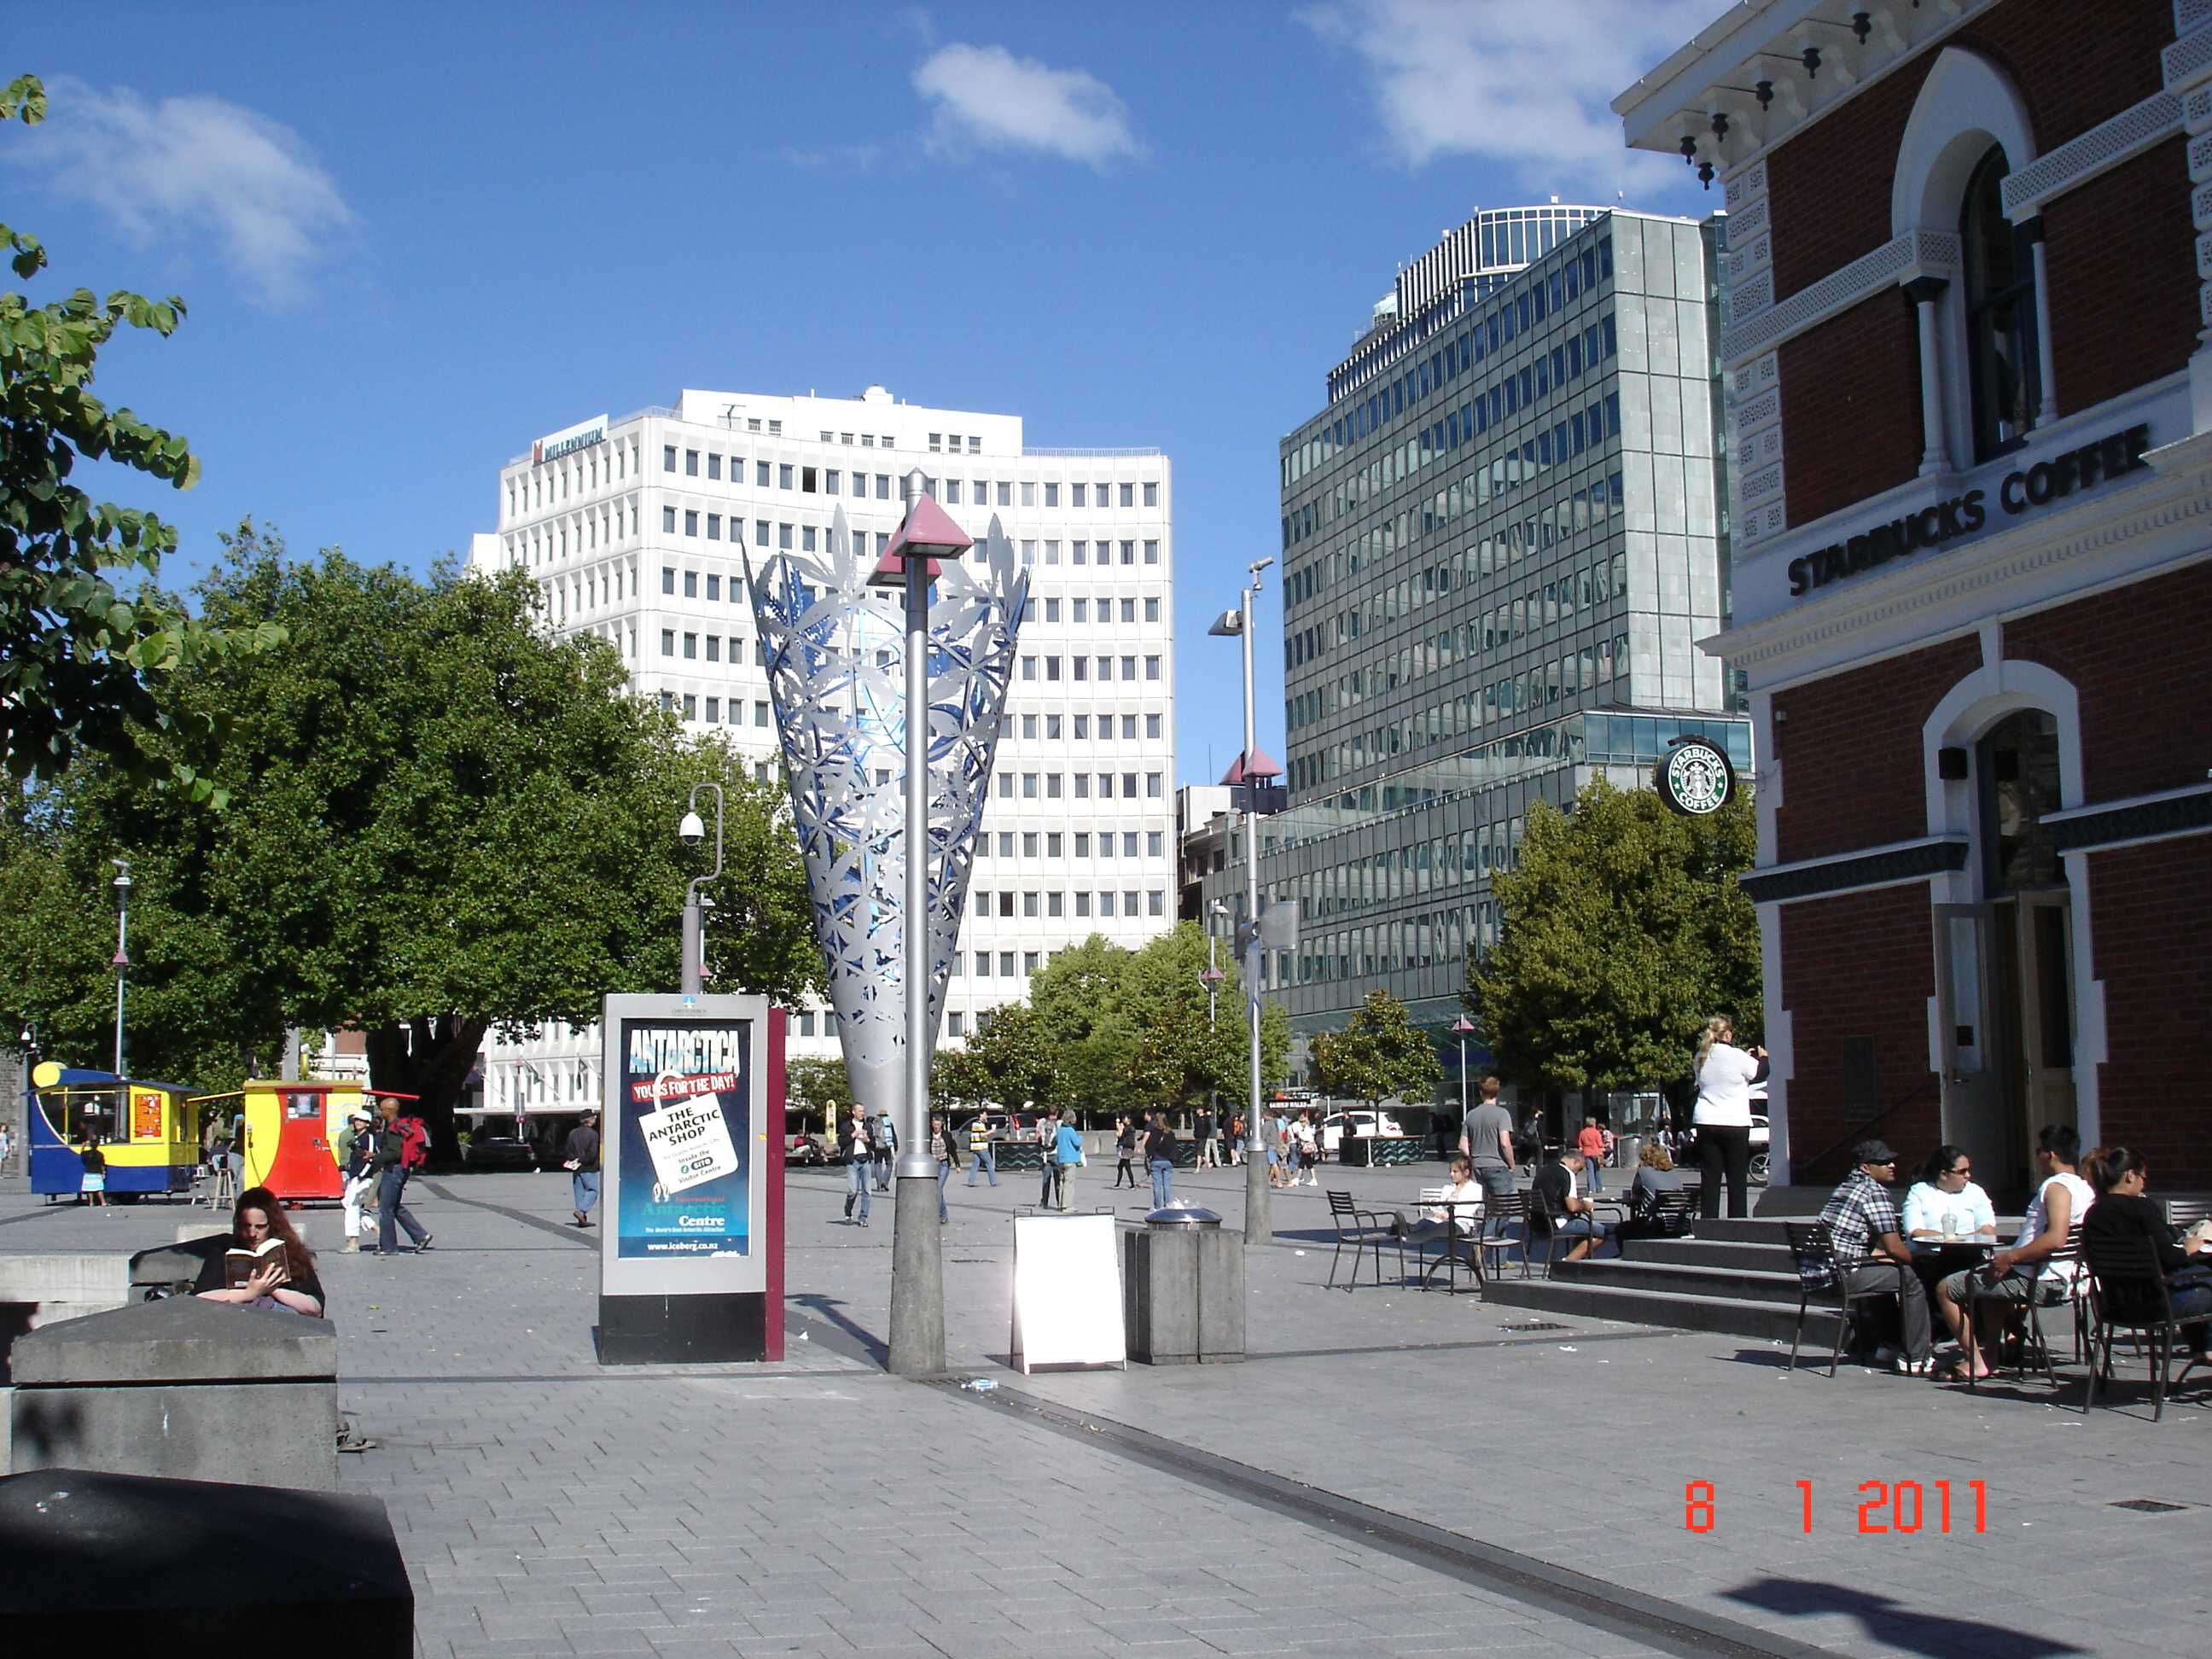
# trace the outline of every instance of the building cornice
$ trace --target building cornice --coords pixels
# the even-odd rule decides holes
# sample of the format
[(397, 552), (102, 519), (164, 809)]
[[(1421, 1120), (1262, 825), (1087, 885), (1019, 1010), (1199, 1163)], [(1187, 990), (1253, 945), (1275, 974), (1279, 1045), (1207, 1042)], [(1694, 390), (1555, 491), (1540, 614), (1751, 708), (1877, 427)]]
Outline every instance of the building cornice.
[(1970, 851), (1968, 839), (1962, 836), (1939, 836), (1764, 868), (1739, 878), (1739, 885), (1755, 904), (1781, 903), (1917, 881), (1965, 869)]

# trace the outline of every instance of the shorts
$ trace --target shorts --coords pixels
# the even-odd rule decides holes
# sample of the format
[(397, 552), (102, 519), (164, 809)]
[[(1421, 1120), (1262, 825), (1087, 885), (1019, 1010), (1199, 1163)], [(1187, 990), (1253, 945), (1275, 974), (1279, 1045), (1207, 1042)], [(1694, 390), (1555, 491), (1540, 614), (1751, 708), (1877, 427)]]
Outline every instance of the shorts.
[(88, 1172), (82, 1176), (81, 1192), (88, 1194), (104, 1193), (106, 1189), (106, 1180), (104, 1173)]
[(1955, 1304), (1963, 1307), (1977, 1294), (1984, 1300), (2000, 1299), (2023, 1306), (2033, 1301), (2038, 1306), (2051, 1306), (2066, 1301), (2071, 1287), (2065, 1280), (2036, 1279), (2015, 1271), (1992, 1284), (1981, 1269), (1972, 1268), (1953, 1273), (1941, 1282), (1941, 1292)]

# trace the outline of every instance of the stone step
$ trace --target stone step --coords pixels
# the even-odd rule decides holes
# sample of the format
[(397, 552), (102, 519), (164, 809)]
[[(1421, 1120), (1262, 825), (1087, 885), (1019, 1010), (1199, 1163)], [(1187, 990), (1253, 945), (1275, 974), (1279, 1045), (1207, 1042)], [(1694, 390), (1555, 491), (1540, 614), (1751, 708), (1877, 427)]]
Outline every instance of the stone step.
[[(1797, 1320), (1795, 1296), (1788, 1303), (1724, 1296), (1698, 1296), (1614, 1285), (1587, 1279), (1562, 1277), (1552, 1279), (1492, 1279), (1486, 1297), (1491, 1304), (1546, 1313), (1710, 1333), (1789, 1344)], [(1838, 1315), (1832, 1310), (1808, 1309), (1799, 1361), (1805, 1363), (1816, 1353), (1824, 1363), (1833, 1343)]]
[(1788, 1301), (1795, 1307), (1800, 1282), (1795, 1271), (1754, 1271), (1735, 1267), (1608, 1258), (1559, 1263), (1553, 1268), (1553, 1279), (1695, 1296), (1729, 1297), (1755, 1301)]
[(1700, 1236), (1675, 1239), (1650, 1238), (1631, 1239), (1625, 1249), (1629, 1261), (1711, 1267), (1738, 1268), (1753, 1272), (1794, 1273), (1794, 1265), (1788, 1249), (1783, 1243), (1746, 1243), (1710, 1239)]

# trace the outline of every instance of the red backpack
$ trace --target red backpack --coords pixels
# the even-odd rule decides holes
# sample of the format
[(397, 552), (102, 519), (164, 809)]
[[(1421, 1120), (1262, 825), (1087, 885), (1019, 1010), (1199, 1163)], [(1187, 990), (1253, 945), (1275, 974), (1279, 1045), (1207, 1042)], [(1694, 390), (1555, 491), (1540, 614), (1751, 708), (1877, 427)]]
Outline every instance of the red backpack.
[(421, 1119), (410, 1116), (397, 1118), (394, 1126), (402, 1138), (401, 1166), (409, 1170), (419, 1169), (427, 1164), (430, 1146), (427, 1127)]

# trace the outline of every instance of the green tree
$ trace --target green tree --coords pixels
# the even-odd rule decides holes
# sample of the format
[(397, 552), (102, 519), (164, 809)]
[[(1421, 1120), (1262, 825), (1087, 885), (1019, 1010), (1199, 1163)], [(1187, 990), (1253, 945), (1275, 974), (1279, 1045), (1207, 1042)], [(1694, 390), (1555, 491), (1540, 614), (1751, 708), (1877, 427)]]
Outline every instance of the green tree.
[(1058, 1056), (1046, 1039), (1035, 1011), (1026, 1003), (1012, 1003), (991, 1011), (987, 1025), (966, 1042), (965, 1049), (974, 1070), (969, 1075), (979, 1096), (1016, 1109), (1033, 1101), (1039, 1108), (1059, 1105), (1062, 1085)]
[(1759, 936), (1754, 908), (1736, 879), (1755, 858), (1755, 823), (1750, 795), (1740, 792), (1716, 813), (1696, 818), (1671, 811), (1653, 790), (1618, 791), (1599, 779), (1585, 787), (1567, 815), (1540, 805), (1531, 811), (1518, 868), (1492, 877), (1503, 918), (1498, 945), (1472, 968), (1468, 1000), (1505, 1074), (1562, 1090), (1644, 1088), (1685, 1074), (1699, 1028), (1713, 1012), (1729, 1011), (1748, 1042), (1763, 1025)]
[(791, 1060), (787, 1067), (787, 1093), (790, 1103), (800, 1108), (802, 1127), (807, 1115), (818, 1112), (823, 1115), (824, 1133), (834, 1133), (836, 1118), (848, 1115), (854, 1097), (842, 1058), (800, 1058)]
[[(1249, 1085), (1249, 1040), (1244, 991), (1237, 964), (1223, 954), (1216, 962), (1224, 976), (1216, 988), (1212, 1019), (1202, 973), (1208, 963), (1206, 936), (1197, 923), (1187, 921), (1147, 944), (1130, 958), (1123, 976), (1122, 1006), (1133, 1036), (1129, 1068), (1137, 1099), (1142, 1104), (1181, 1107), (1201, 1103), (1216, 1091), (1233, 1102), (1243, 1103)], [(1279, 1082), (1285, 1072), (1289, 1046), (1288, 1015), (1279, 1004), (1262, 1001), (1261, 1064), (1263, 1083)]]
[[(266, 618), (246, 618), (235, 630), (207, 629), (153, 586), (163, 557), (176, 549), (176, 531), (152, 513), (95, 501), (70, 481), (78, 458), (112, 462), (184, 490), (197, 483), (200, 465), (183, 438), (139, 420), (128, 408), (112, 410), (90, 392), (98, 353), (123, 325), (168, 337), (185, 314), (180, 299), (157, 301), (120, 289), (101, 301), (82, 288), (64, 298), (35, 307), (21, 293), (0, 294), (0, 743), (9, 778), (54, 778), (82, 750), (104, 754), (140, 775), (179, 782), (195, 799), (208, 800), (216, 789), (186, 756), (153, 741), (175, 715), (156, 699), (163, 679), (210, 656), (279, 643), (282, 629)], [(0, 89), (0, 123), (43, 121), (47, 100), (40, 81), (23, 75)], [(0, 242), (17, 277), (28, 282), (48, 264), (44, 246), (28, 233), (0, 224)], [(119, 592), (109, 573), (136, 573), (142, 580), (132, 593)]]
[[(728, 799), (726, 875), (710, 887), (709, 966), (716, 982), (795, 1001), (817, 983), (820, 963), (807, 933), (803, 872), (777, 798), (720, 744), (687, 744), (672, 715), (624, 694), (621, 661), (602, 641), (552, 638), (540, 624), (533, 587), (519, 572), (486, 581), (443, 568), (428, 583), (328, 552), (314, 563), (289, 563), (274, 540), (244, 527), (201, 594), (210, 620), (273, 617), (289, 630), (285, 652), (219, 657), (179, 672), (164, 694), (191, 714), (167, 738), (231, 798), (222, 814), (193, 809), (173, 793), (148, 794), (112, 769), (94, 769), (38, 832), (61, 874), (15, 876), (58, 902), (81, 901), (107, 856), (134, 858), (134, 966), (135, 1054), (187, 1064), (226, 1044), (267, 1063), (284, 1028), (361, 1027), (376, 1085), (417, 1095), (441, 1146), (450, 1149), (452, 1110), (487, 1031), (527, 1036), (550, 1022), (589, 1023), (604, 993), (669, 987), (678, 979), (678, 915), (685, 882), (713, 854), (680, 846), (672, 832), (693, 782), (719, 781)], [(83, 1006), (96, 957), (66, 976), (18, 987), (52, 1028), (58, 1011)], [(0, 932), (0, 972), (35, 957), (36, 922)], [(191, 734), (221, 720), (228, 728), (220, 752), (199, 750)]]
[(1312, 1046), (1314, 1069), (1319, 1086), (1328, 1094), (1374, 1103), (1392, 1097), (1414, 1104), (1432, 1100), (1443, 1073), (1429, 1035), (1411, 1022), (1404, 1005), (1383, 989), (1375, 988), (1341, 1030), (1316, 1035)]

